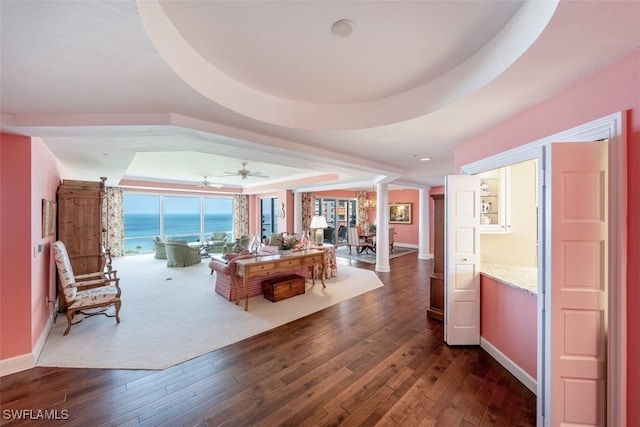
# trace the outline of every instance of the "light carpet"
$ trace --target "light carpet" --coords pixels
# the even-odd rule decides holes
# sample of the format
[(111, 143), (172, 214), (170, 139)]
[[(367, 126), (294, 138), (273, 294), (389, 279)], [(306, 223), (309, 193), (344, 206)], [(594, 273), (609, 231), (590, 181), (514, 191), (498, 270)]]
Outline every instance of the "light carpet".
[(166, 268), (166, 260), (155, 260), (152, 255), (136, 255), (113, 259), (114, 268), (118, 270), (122, 291), (121, 323), (117, 325), (114, 318), (99, 316), (91, 317), (72, 327), (68, 336), (62, 336), (66, 326), (66, 316), (59, 314), (37, 362), (38, 366), (121, 369), (163, 369), (250, 337), (380, 287), (384, 286), (374, 272), (340, 265), (337, 277), (325, 280), (326, 290), (318, 280), (314, 287), (308, 280), (305, 294), (274, 303), (261, 296), (250, 298), (248, 312), (214, 292), (215, 274), (210, 275), (207, 258), (197, 265), (183, 268)]
[[(357, 254), (356, 249), (353, 247), (350, 255), (349, 251), (349, 247), (347, 246), (345, 247), (340, 247), (336, 249), (336, 256), (347, 258), (364, 262), (371, 264), (376, 264), (376, 254), (370, 251)], [(389, 259), (391, 259), (406, 255), (417, 252), (417, 249), (408, 248), (404, 247), (399, 247), (395, 246), (393, 251), (389, 255)]]

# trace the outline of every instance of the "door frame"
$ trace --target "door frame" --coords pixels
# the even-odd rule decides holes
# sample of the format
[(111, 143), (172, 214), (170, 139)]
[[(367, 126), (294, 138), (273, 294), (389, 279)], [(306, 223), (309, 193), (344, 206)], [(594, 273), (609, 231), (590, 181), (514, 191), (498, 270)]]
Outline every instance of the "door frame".
[(627, 194), (626, 143), (627, 112), (621, 111), (474, 162), (461, 166), (460, 174), (474, 174), (533, 159), (538, 159), (539, 212), (544, 213), (538, 217), (538, 257), (540, 261), (538, 277), (538, 291), (537, 304), (538, 310), (537, 392), (537, 425), (548, 425), (549, 419), (544, 415), (549, 412), (550, 403), (545, 397), (548, 393), (550, 366), (548, 359), (549, 338), (548, 309), (552, 301), (546, 299), (546, 284), (550, 282), (549, 271), (545, 266), (550, 264), (550, 251), (545, 250), (549, 243), (546, 238), (551, 206), (544, 205), (549, 177), (544, 160), (544, 150), (551, 142), (589, 142), (608, 139), (609, 205), (609, 259), (607, 333), (607, 425), (626, 425), (627, 358), (626, 349), (627, 345), (626, 296), (627, 232), (626, 228)]

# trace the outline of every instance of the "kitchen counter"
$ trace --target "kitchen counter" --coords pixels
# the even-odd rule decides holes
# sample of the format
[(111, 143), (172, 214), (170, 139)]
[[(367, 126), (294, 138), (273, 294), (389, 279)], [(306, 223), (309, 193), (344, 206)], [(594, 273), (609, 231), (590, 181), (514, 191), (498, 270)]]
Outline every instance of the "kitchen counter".
[(500, 264), (482, 263), (480, 267), (481, 274), (482, 274), (508, 286), (518, 289), (533, 295), (537, 295), (537, 281), (538, 271), (537, 267), (525, 266), (519, 266)]

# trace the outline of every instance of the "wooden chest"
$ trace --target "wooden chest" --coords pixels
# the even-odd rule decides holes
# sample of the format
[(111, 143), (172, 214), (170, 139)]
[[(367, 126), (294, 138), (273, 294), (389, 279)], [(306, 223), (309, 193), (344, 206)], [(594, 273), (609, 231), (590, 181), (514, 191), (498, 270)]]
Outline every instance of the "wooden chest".
[(266, 280), (263, 283), (263, 296), (273, 302), (275, 302), (295, 296), (305, 293), (306, 280), (303, 276), (297, 275), (289, 275)]

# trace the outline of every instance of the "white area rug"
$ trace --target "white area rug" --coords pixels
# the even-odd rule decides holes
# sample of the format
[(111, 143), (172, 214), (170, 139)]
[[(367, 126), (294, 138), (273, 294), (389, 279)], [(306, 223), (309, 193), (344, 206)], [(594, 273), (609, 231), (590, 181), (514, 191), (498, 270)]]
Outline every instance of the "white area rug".
[(114, 268), (118, 270), (122, 291), (121, 323), (117, 325), (114, 318), (99, 316), (91, 317), (72, 327), (68, 336), (62, 336), (66, 326), (66, 317), (60, 313), (37, 362), (38, 366), (123, 369), (163, 369), (284, 324), (353, 297), (383, 286), (374, 272), (340, 265), (337, 277), (325, 280), (326, 290), (318, 280), (314, 287), (308, 280), (305, 294), (274, 303), (261, 296), (250, 298), (248, 312), (214, 292), (215, 274), (209, 275), (208, 260), (204, 259), (200, 264), (184, 268), (166, 268), (166, 261), (154, 259), (152, 255), (138, 255), (113, 259)]

